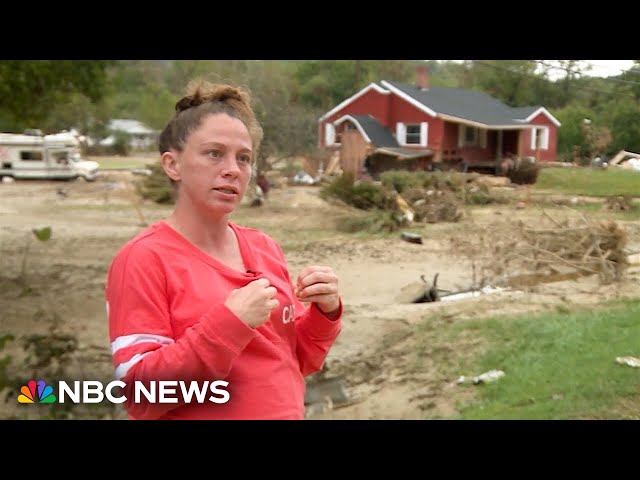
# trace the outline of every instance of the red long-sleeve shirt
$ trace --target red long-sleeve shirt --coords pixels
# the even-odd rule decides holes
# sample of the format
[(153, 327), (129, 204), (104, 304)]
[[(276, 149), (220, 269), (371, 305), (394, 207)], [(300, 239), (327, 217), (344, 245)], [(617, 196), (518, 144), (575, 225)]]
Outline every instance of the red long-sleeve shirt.
[[(330, 348), (339, 333), (342, 304), (335, 320), (330, 320), (313, 303), (307, 308), (295, 297), (283, 252), (275, 241), (262, 232), (230, 223), (238, 239), (241, 254), (249, 273), (243, 273), (229, 267), (200, 250), (164, 222), (160, 221), (129, 241), (115, 256), (107, 276), (106, 295), (111, 345), (116, 377), (127, 384), (125, 406), (131, 419), (300, 419), (304, 417), (305, 376), (320, 370)], [(224, 405), (210, 402), (170, 404), (143, 402), (135, 403), (132, 389), (135, 381), (148, 382), (154, 380), (213, 381), (225, 379), (230, 397)], [(231, 290), (239, 288), (260, 277), (267, 278), (277, 290), (278, 307), (272, 311), (268, 321), (253, 330), (223, 305)]]

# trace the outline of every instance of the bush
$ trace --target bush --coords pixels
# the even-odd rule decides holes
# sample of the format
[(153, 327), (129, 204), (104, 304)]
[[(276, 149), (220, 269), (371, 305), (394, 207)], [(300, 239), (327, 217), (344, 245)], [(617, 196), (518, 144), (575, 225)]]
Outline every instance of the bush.
[(118, 132), (114, 135), (115, 139), (113, 146), (113, 150), (116, 155), (124, 156), (128, 156), (130, 152), (129, 138), (127, 135), (120, 132)]
[(399, 228), (399, 224), (394, 218), (392, 212), (377, 210), (377, 209), (360, 216), (347, 216), (341, 217), (336, 220), (336, 230), (340, 232), (349, 233), (364, 232), (374, 234), (396, 232)]
[(396, 191), (400, 194), (409, 188), (423, 186), (428, 180), (428, 173), (423, 171), (418, 171), (414, 172), (402, 170), (390, 170), (380, 173), (380, 179), (383, 186)]
[(322, 187), (320, 191), (320, 197), (326, 200), (330, 197), (336, 198), (349, 205), (352, 205), (352, 189), (354, 182), (354, 176), (348, 173), (344, 173), (327, 185)]
[(468, 174), (452, 171), (434, 171), (432, 172), (422, 171), (389, 170), (380, 174), (380, 178), (383, 185), (388, 188), (394, 189), (401, 194), (407, 190), (413, 188), (420, 188), (438, 190), (444, 190), (456, 192), (465, 190), (467, 184), (472, 176)]
[(509, 178), (512, 183), (521, 185), (528, 184), (535, 184), (539, 175), (540, 167), (533, 161), (524, 159), (516, 162), (514, 166), (507, 170), (505, 176)]
[(339, 177), (330, 184), (322, 188), (319, 195), (325, 200), (329, 197), (335, 197), (347, 204), (362, 210), (368, 210), (376, 208), (381, 209), (386, 209), (390, 207), (392, 203), (390, 193), (383, 187), (374, 183), (364, 181), (354, 183), (352, 174), (345, 173)]
[(467, 205), (486, 205), (496, 203), (496, 199), (490, 194), (487, 187), (483, 188), (485, 189), (470, 190), (465, 194), (464, 203)]
[(377, 185), (369, 182), (356, 183), (352, 188), (352, 205), (357, 208), (365, 210), (369, 210), (374, 208), (385, 209), (389, 207), (390, 203), (390, 199), (388, 194), (383, 187)]
[(160, 204), (173, 204), (175, 200), (175, 189), (171, 182), (160, 165), (156, 163), (148, 165), (147, 166), (151, 171), (151, 175), (147, 177), (141, 182), (136, 184), (138, 192), (144, 199), (149, 199)]

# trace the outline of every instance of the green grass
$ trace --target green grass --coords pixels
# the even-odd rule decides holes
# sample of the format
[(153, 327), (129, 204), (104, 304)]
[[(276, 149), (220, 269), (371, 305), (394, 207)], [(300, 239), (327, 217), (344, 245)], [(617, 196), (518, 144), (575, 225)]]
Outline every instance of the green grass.
[(479, 398), (469, 405), (461, 406), (461, 419), (620, 419), (639, 418), (640, 406), (640, 370), (615, 363), (617, 356), (640, 356), (640, 299), (611, 303), (603, 309), (572, 312), (562, 307), (552, 314), (468, 321), (457, 325), (457, 329), (473, 330), (489, 342), (488, 352), (478, 359), (465, 361), (467, 370), (476, 375), (492, 369), (503, 370), (507, 375), (496, 382), (477, 386), (465, 385), (460, 387), (480, 389)]
[(543, 168), (540, 173), (534, 189), (551, 191), (571, 195), (580, 195), (602, 197), (617, 195), (628, 195), (640, 197), (640, 172), (636, 172), (613, 167), (606, 170), (576, 167), (577, 168)]

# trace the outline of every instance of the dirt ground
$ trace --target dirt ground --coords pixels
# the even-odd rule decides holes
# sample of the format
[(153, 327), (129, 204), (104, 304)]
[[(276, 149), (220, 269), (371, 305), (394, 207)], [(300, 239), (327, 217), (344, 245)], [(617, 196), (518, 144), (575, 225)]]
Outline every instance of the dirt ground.
[[(594, 275), (576, 280), (543, 284), (520, 291), (505, 291), (457, 301), (415, 304), (407, 301), (409, 291), (419, 283), (422, 274), (429, 280), (438, 272), (438, 287), (453, 291), (463, 290), (472, 284), (471, 262), (451, 251), (450, 238), (461, 235), (472, 235), (477, 227), (521, 220), (538, 221), (538, 209), (516, 210), (513, 204), (476, 208), (457, 223), (430, 224), (410, 229), (422, 232), (424, 244), (404, 243), (397, 234), (376, 238), (337, 233), (334, 222), (350, 210), (321, 200), (318, 186), (273, 188), (265, 205), (259, 208), (241, 207), (233, 216), (238, 223), (261, 228), (278, 240), (285, 250), (292, 276), (307, 264), (329, 263), (338, 274), (345, 309), (342, 332), (327, 359), (325, 372), (313, 378), (342, 377), (348, 402), (309, 407), (308, 419), (400, 419), (455, 418), (458, 405), (473, 396), (473, 390), (458, 388), (455, 376), (440, 368), (439, 359), (474, 352), (483, 345), (470, 334), (457, 344), (426, 345), (426, 354), (416, 361), (412, 332), (420, 323), (431, 322), (430, 328), (471, 317), (480, 318), (495, 314), (536, 312), (556, 309), (558, 305), (591, 305), (613, 297), (638, 296), (639, 267), (629, 268), (625, 282), (602, 286)], [(105, 276), (112, 257), (123, 244), (148, 224), (168, 215), (170, 207), (136, 202), (129, 183), (137, 177), (127, 172), (104, 172), (96, 182), (73, 181), (69, 182), (24, 181), (0, 184), (0, 335), (11, 334), (17, 338), (54, 331), (77, 338), (77, 347), (67, 366), (69, 374), (110, 381), (112, 376), (104, 297)], [(640, 222), (626, 222), (631, 251), (640, 251)], [(13, 355), (12, 373), (18, 372), (26, 354), (13, 342), (4, 350)], [(50, 226), (53, 236), (46, 242), (37, 241), (30, 230)], [(17, 413), (13, 399), (0, 405), (0, 419)], [(122, 412), (116, 411), (96, 415), (100, 418), (123, 418)]]

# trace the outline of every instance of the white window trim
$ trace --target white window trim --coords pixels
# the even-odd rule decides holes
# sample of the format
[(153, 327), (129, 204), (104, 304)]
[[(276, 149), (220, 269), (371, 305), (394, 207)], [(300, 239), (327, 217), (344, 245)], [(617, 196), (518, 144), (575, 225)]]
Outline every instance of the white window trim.
[(401, 146), (406, 144), (406, 126), (405, 124), (401, 122), (397, 122), (396, 127), (396, 138), (398, 142)]
[[(398, 142), (400, 146), (421, 147), (426, 147), (428, 144), (428, 122), (410, 123), (398, 122), (396, 125), (396, 137)], [(407, 125), (420, 125), (420, 143), (418, 144), (412, 143), (408, 144), (406, 140)]]
[(331, 123), (326, 123), (325, 126), (325, 146), (331, 146), (339, 144), (335, 141), (336, 137), (335, 126)]
[(541, 135), (540, 144), (540, 150), (548, 150), (549, 146), (549, 127), (535, 127), (531, 129), (531, 150), (536, 150), (538, 135), (539, 131)]
[(530, 130), (531, 134), (530, 149), (533, 150), (537, 149), (536, 148), (537, 129), (535, 128), (533, 128)]
[(542, 127), (541, 131), (542, 133), (541, 143), (541, 147), (539, 147), (543, 150), (548, 150), (549, 146), (549, 128), (547, 127)]
[[(475, 127), (465, 127), (464, 132), (463, 141), (463, 145), (466, 146), (479, 146), (479, 138), (480, 136), (479, 132), (480, 132), (479, 128)], [(467, 141), (467, 138), (466, 131), (474, 131), (473, 140), (471, 141)]]

